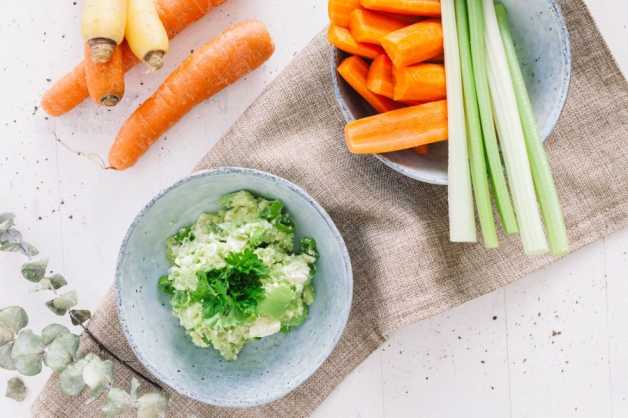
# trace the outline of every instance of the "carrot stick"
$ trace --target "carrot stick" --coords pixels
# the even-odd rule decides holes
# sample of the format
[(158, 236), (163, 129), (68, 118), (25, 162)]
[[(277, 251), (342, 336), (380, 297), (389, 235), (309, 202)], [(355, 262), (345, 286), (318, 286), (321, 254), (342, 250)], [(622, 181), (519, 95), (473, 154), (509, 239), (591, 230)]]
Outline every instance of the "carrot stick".
[(258, 21), (251, 20), (242, 22), (232, 26), (224, 32), (198, 49), (181, 63), (166, 79), (154, 94), (143, 103), (129, 118), (121, 128), (109, 154), (109, 163), (112, 168), (121, 170), (132, 166), (158, 138), (195, 106), (218, 92), (260, 66), (271, 56), (274, 50), (273, 42), (264, 24)]
[(328, 15), (331, 23), (342, 27), (349, 28), (350, 16), (353, 11), (360, 8), (360, 0), (329, 0), (328, 5)]
[(345, 126), (345, 139), (350, 152), (358, 154), (371, 154), (391, 152), (408, 149), (427, 144), (446, 140), (448, 136), (447, 117), (447, 102), (442, 100), (396, 110), (353, 121)]
[(388, 34), (381, 41), (382, 46), (396, 67), (406, 66), (425, 61), (443, 54), (443, 35), (441, 23), (435, 19), (427, 19)]
[(426, 102), (444, 99), (446, 98), (446, 93), (445, 70), (444, 65), (440, 64), (423, 63), (414, 66), (395, 68), (394, 73), (395, 84), (394, 87), (394, 100), (399, 101), (421, 101)]
[(388, 98), (374, 93), (367, 88), (367, 76), (369, 69), (368, 64), (362, 59), (356, 56), (352, 56), (343, 61), (338, 68), (338, 72), (349, 85), (373, 107), (376, 111), (381, 113), (396, 109), (401, 106)]
[(414, 149), (417, 154), (423, 156), (429, 154), (429, 145), (425, 144), (426, 145), (421, 145), (415, 148)]
[(393, 68), (392, 63), (388, 57), (384, 54), (383, 54), (376, 57), (373, 61), (369, 69), (367, 77), (367, 88), (374, 93), (387, 97), (392, 99), (394, 94), (394, 87)]
[(407, 26), (405, 22), (396, 18), (370, 11), (360, 9), (356, 9), (351, 13), (349, 27), (352, 34), (356, 41), (370, 43), (379, 45), (382, 38), (389, 33)]
[(332, 24), (331, 24), (328, 30), (328, 39), (330, 43), (339, 49), (353, 55), (361, 56), (367, 58), (374, 58), (378, 55), (383, 53), (383, 50), (378, 46), (364, 43), (360, 43), (355, 40), (348, 29)]
[[(82, 62), (69, 73), (54, 83), (43, 96), (41, 106), (50, 116), (59, 116), (70, 111), (88, 97), (89, 94), (85, 80), (85, 72), (84, 63)], [(155, 0), (159, 16), (165, 27), (171, 39), (186, 27), (206, 14), (215, 7), (221, 4), (226, 0)], [(127, 71), (139, 62), (124, 42), (121, 46), (122, 50), (125, 69)]]
[(440, 16), (440, 0), (361, 0), (361, 5), (365, 8), (378, 11), (401, 14), (419, 16)]
[(125, 87), (124, 78), (124, 65), (120, 46), (115, 46), (108, 62), (102, 63), (95, 63), (92, 57), (92, 49), (87, 41), (85, 44), (85, 56), (84, 60), (85, 66), (85, 79), (90, 97), (98, 104), (106, 106), (115, 106), (121, 99), (124, 94)]

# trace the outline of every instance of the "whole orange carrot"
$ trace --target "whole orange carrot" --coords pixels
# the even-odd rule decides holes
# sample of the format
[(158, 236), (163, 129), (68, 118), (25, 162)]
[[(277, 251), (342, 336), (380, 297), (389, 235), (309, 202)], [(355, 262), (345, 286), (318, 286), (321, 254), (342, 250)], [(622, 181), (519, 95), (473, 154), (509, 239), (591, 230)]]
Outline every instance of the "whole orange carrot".
[(84, 60), (86, 85), (91, 98), (98, 104), (106, 106), (115, 106), (121, 99), (124, 94), (125, 87), (124, 78), (124, 65), (120, 46), (116, 45), (108, 62), (100, 63), (93, 62), (91, 46), (86, 41), (85, 46), (85, 58)]
[(436, 19), (426, 19), (390, 33), (381, 39), (381, 44), (384, 49), (396, 67), (400, 67), (414, 64), (434, 58), (443, 54), (443, 35), (441, 22)]
[(186, 59), (166, 79), (154, 94), (141, 105), (129, 118), (120, 130), (109, 154), (109, 163), (112, 168), (121, 170), (132, 166), (159, 137), (195, 106), (260, 66), (271, 56), (274, 50), (274, 44), (264, 24), (258, 21), (250, 20), (234, 25), (221, 34), (198, 49)]
[[(69, 73), (54, 83), (43, 96), (41, 106), (50, 116), (59, 116), (70, 111), (88, 97), (89, 94), (85, 80), (85, 70), (84, 63), (82, 62)], [(159, 16), (163, 23), (171, 39), (186, 27), (206, 14), (215, 7), (221, 4), (226, 0), (155, 0)], [(127, 71), (139, 62), (124, 42), (121, 46), (125, 70)]]
[(448, 136), (447, 113), (447, 102), (443, 100), (404, 108), (352, 121), (345, 126), (345, 139), (350, 152), (357, 154), (373, 154), (391, 152), (413, 148), (427, 144), (446, 140)]

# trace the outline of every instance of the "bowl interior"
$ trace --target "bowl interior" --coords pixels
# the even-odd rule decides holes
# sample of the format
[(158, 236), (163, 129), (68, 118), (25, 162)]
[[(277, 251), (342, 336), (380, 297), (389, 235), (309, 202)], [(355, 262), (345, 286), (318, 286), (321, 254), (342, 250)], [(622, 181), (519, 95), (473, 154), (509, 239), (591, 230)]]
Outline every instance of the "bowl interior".
[[(558, 6), (554, 0), (500, 0), (508, 9), (515, 44), (533, 106), (541, 136), (545, 140), (551, 133), (557, 122), (566, 100), (571, 72), (571, 59), (568, 32)], [(403, 151), (379, 155), (376, 157), (393, 169), (407, 176), (427, 183), (443, 185), (447, 184), (447, 142), (430, 145), (430, 153), (424, 157), (412, 151)], [(335, 70), (340, 61), (347, 56), (344, 52), (336, 50), (332, 70), (338, 103), (347, 122), (374, 114), (373, 110), (364, 100), (360, 98), (346, 82), (340, 78)]]
[[(225, 406), (249, 406), (268, 402), (283, 396), (311, 375), (332, 351), (343, 330), (350, 310), (352, 294), (352, 275), (347, 251), (341, 236), (324, 210), (300, 189), (283, 179), (255, 170), (227, 168), (202, 173), (186, 178), (168, 189), (151, 201), (131, 225), (121, 249), (116, 276), (120, 319), (130, 344), (140, 360), (157, 378), (187, 396), (211, 404)], [(194, 222), (201, 212), (218, 210), (217, 199), (225, 193), (246, 189), (263, 196), (282, 200), (294, 218), (299, 236), (307, 235), (316, 239), (321, 254), (315, 281), (316, 298), (305, 323), (290, 333), (271, 336), (249, 344), (245, 347), (236, 361), (229, 362), (222, 359), (215, 350), (195, 347), (170, 311), (168, 300), (157, 290), (157, 278), (167, 272), (169, 266), (165, 258), (165, 240), (183, 226)]]

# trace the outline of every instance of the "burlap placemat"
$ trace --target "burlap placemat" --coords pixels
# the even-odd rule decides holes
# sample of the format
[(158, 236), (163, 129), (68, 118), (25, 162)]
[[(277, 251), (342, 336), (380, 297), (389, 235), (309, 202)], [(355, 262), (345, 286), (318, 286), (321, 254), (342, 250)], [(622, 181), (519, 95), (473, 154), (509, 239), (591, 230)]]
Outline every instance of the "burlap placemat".
[[(348, 153), (342, 141), (343, 121), (334, 99), (330, 74), (330, 49), (321, 33), (292, 63), (246, 112), (230, 131), (199, 164), (197, 169), (231, 165), (257, 168), (274, 173), (302, 186), (327, 209), (345, 238), (352, 258), (355, 283), (354, 303), (348, 326), (336, 350), (313, 377), (282, 400), (254, 409), (227, 410), (204, 405), (172, 393), (170, 413), (171, 417), (307, 417), (343, 379), (392, 333), (403, 325), (423, 319), (491, 291), (551, 262), (552, 258), (530, 258), (523, 256), (518, 239), (502, 239), (499, 250), (487, 251), (480, 245), (455, 245), (448, 241), (446, 188), (421, 184), (396, 174), (371, 157), (355, 156)], [(561, 0), (561, 5), (571, 33), (573, 57), (573, 76), (569, 98), (558, 126), (547, 145), (566, 217), (572, 249), (577, 249), (626, 226), (628, 220), (628, 87), (582, 0)], [(100, 401), (86, 406), (86, 397), (69, 398), (58, 391), (57, 378), (53, 376), (34, 405), (33, 414), (37, 417), (99, 417)], [(113, 293), (109, 293), (90, 325), (91, 330), (124, 359), (134, 358), (118, 325)], [(116, 365), (116, 385), (126, 387), (131, 376), (123, 366)], [(92, 341), (83, 337), (83, 350), (97, 350)]]

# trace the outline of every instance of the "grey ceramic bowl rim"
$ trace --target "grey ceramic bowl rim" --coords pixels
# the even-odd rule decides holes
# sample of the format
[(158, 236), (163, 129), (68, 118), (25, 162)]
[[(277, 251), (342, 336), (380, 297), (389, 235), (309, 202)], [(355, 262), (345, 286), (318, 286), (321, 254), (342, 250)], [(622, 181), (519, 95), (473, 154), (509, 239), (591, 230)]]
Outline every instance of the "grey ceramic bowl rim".
[[(282, 398), (304, 382), (316, 372), (333, 351), (337, 345), (346, 327), (351, 309), (353, 296), (353, 272), (349, 253), (343, 238), (332, 219), (322, 206), (316, 201), (302, 188), (283, 178), (264, 171), (248, 168), (230, 166), (200, 171), (183, 178), (161, 191), (156, 195), (142, 208), (128, 228), (119, 250), (116, 266), (115, 277), (116, 305), (120, 324), (129, 345), (137, 358), (150, 373), (161, 382), (172, 388), (178, 393), (203, 403), (221, 407), (250, 407), (262, 405)], [(173, 382), (156, 367), (145, 359), (137, 346), (129, 329), (122, 305), (122, 298), (120, 290), (122, 278), (122, 260), (132, 234), (148, 210), (152, 208), (154, 204), (168, 193), (184, 184), (197, 178), (229, 175), (244, 174), (256, 176), (269, 180), (295, 193), (305, 200), (319, 215), (330, 230), (341, 250), (341, 258), (344, 268), (344, 274), (348, 281), (347, 291), (344, 296), (347, 301), (343, 311), (337, 313), (341, 319), (340, 324), (327, 350), (321, 351), (315, 361), (311, 362), (310, 368), (295, 379), (284, 386), (282, 390), (270, 395), (262, 396), (254, 400), (237, 400), (221, 398), (215, 398), (211, 396), (201, 397), (188, 391), (177, 383)]]
[[(547, 4), (551, 7), (556, 17), (559, 24), (561, 38), (565, 40), (562, 52), (567, 70), (562, 83), (563, 87), (560, 95), (559, 104), (553, 112), (553, 117), (550, 118), (549, 128), (544, 134), (543, 142), (545, 142), (554, 130), (565, 107), (571, 83), (572, 69), (572, 62), (571, 43), (565, 19), (556, 0), (546, 0)], [(395, 171), (407, 177), (430, 184), (446, 186), (448, 181), (439, 177), (435, 177), (419, 173), (393, 161), (381, 154), (375, 154), (374, 157)], [(331, 68), (335, 99), (346, 123), (354, 120), (344, 103), (344, 99), (340, 94), (335, 57), (331, 59)], [(338, 49), (332, 47), (336, 52)]]

